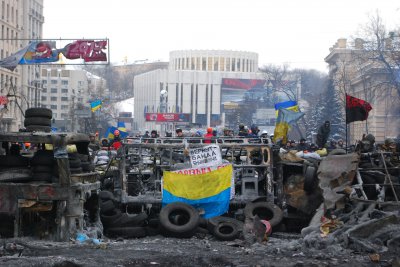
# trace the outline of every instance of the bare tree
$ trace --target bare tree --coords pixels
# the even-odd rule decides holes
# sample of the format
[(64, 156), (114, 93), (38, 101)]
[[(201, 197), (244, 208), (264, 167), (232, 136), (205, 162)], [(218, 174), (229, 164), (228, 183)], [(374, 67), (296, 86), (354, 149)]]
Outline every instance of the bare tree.
[(265, 73), (265, 77), (267, 85), (271, 85), (272, 92), (275, 96), (283, 93), (289, 100), (293, 100), (298, 101), (297, 81), (298, 77), (295, 73), (289, 70), (289, 64), (284, 64), (280, 66), (271, 64), (265, 66), (260, 69), (261, 72)]

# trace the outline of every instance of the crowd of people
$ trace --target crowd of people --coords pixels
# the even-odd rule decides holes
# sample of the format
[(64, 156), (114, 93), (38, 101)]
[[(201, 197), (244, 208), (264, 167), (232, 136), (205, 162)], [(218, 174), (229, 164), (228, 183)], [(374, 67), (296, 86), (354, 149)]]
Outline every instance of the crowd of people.
[[(326, 150), (327, 153), (336, 149), (345, 149), (349, 150), (342, 139), (329, 139), (330, 133), (330, 121), (326, 121), (319, 127), (315, 142), (308, 142), (305, 138), (301, 137), (298, 141), (293, 140), (289, 140), (285, 143), (282, 143), (282, 140), (275, 140), (273, 134), (269, 134), (266, 130), (261, 131), (256, 125), (246, 126), (241, 123), (236, 131), (225, 127), (222, 131), (212, 127), (208, 127), (205, 129), (198, 129), (195, 131), (185, 133), (181, 128), (177, 128), (174, 135), (170, 132), (165, 132), (165, 137), (173, 137), (177, 138), (192, 137), (198, 137), (203, 138), (205, 144), (213, 143), (214, 138), (227, 137), (250, 138), (260, 138), (264, 143), (268, 144), (276, 145), (288, 151), (292, 150), (312, 152), (320, 150)], [(98, 135), (92, 134), (90, 136), (90, 140), (89, 147), (94, 151), (104, 148), (113, 149), (117, 150), (121, 145), (121, 138), (118, 130), (115, 130), (113, 139), (108, 139), (104, 138), (101, 140), (98, 139)], [(146, 142), (152, 142), (152, 139), (159, 138), (161, 134), (156, 130), (146, 130), (144, 134), (135, 136), (146, 140)], [(364, 151), (367, 146), (375, 146), (375, 138), (370, 134), (363, 137), (363, 140), (359, 141), (359, 146), (363, 146)], [(393, 146), (394, 141), (391, 139), (387, 139), (381, 149), (390, 149), (390, 144)], [(351, 150), (357, 149), (353, 145)]]

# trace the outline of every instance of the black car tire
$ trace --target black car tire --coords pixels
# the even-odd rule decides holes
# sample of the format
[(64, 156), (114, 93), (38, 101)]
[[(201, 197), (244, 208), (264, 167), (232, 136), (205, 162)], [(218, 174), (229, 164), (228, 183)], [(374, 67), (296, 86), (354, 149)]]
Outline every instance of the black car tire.
[(283, 217), (283, 212), (277, 205), (266, 202), (257, 202), (255, 203), (248, 203), (245, 208), (244, 211), (244, 215), (249, 218), (254, 218), (256, 214), (262, 220), (268, 220), (272, 227), (273, 227), (277, 225), (282, 221)]
[[(176, 203), (171, 203), (162, 208), (159, 215), (161, 228), (162, 228), (162, 233), (168, 236), (183, 237), (191, 237), (194, 233), (199, 224), (199, 214), (197, 210), (193, 207), (185, 203), (181, 202), (174, 202)], [(178, 224), (174, 224), (174, 216), (181, 216), (178, 222)]]
[(82, 173), (82, 168), (81, 167), (73, 168), (70, 167), (70, 170), (71, 174), (77, 174)]
[(52, 111), (51, 109), (43, 108), (30, 108), (25, 111), (25, 116), (26, 118), (35, 117), (42, 117), (50, 119), (52, 119)]
[(29, 117), (24, 119), (24, 125), (25, 127), (33, 125), (47, 126), (51, 126), (51, 119), (42, 117)]
[(53, 151), (45, 150), (38, 150), (32, 158), (31, 161), (31, 165), (33, 166), (42, 165), (51, 166), (55, 165), (55, 160)]
[(36, 165), (32, 167), (32, 172), (35, 173), (47, 172), (48, 173), (53, 173), (53, 170), (52, 166), (46, 165)]
[(34, 125), (28, 125), (30, 126), (26, 126), (26, 130), (29, 132), (49, 132), (51, 131), (51, 127), (50, 126)]
[(43, 181), (51, 183), (52, 181), (52, 177), (53, 177), (52, 173), (44, 172), (37, 172), (32, 175), (32, 181)]
[(123, 213), (119, 218), (112, 222), (112, 226), (115, 227), (132, 227), (143, 226), (145, 221), (148, 217), (146, 213), (142, 212), (143, 213), (135, 214), (131, 214)]
[(103, 202), (101, 202), (100, 207), (100, 212), (103, 213), (107, 213), (111, 212), (116, 208), (114, 202), (111, 200), (107, 200)]
[(213, 230), (212, 234), (218, 239), (222, 241), (231, 241), (237, 239), (239, 236), (239, 231), (236, 224), (235, 224), (231, 222), (221, 222), (223, 223), (219, 223)]
[(77, 159), (69, 159), (69, 166), (72, 168), (76, 168), (81, 167), (81, 163), (80, 159), (76, 158)]
[(160, 229), (159, 227), (155, 227), (148, 226), (144, 227), (146, 231), (146, 235), (149, 236), (155, 236), (160, 234)]
[(230, 217), (220, 216), (215, 216), (217, 217), (213, 217), (207, 220), (207, 229), (212, 233), (214, 229), (218, 224), (226, 222), (232, 223), (236, 225), (238, 230), (241, 231), (243, 230), (243, 222)]
[(114, 202), (115, 198), (112, 192), (105, 190), (101, 190), (103, 191), (100, 191), (98, 195), (101, 200), (104, 201), (109, 200), (113, 200)]
[(16, 169), (12, 168), (4, 168), (6, 169), (2, 169), (0, 173), (0, 182), (27, 182), (31, 180), (32, 180), (32, 178), (30, 170), (26, 168), (20, 168)]
[(109, 226), (113, 224), (113, 222), (120, 218), (122, 215), (121, 211), (119, 209), (115, 209), (110, 212), (101, 214), (100, 216), (101, 220), (104, 225), (105, 226)]
[(0, 158), (0, 166), (9, 168), (10, 167), (28, 167), (29, 163), (29, 159), (27, 157), (16, 155), (1, 155)]

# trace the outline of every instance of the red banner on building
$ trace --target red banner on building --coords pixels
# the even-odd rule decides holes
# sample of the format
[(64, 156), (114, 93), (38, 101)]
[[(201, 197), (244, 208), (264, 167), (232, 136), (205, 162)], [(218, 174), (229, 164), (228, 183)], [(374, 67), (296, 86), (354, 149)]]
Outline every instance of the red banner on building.
[(163, 122), (190, 122), (190, 114), (170, 113), (146, 113), (145, 115), (146, 121)]

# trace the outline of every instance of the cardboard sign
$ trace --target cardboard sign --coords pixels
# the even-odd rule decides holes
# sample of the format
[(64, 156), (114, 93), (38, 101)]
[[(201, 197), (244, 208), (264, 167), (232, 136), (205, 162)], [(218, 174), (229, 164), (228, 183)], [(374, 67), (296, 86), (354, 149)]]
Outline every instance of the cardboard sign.
[(222, 159), (219, 146), (217, 145), (208, 145), (210, 146), (206, 146), (197, 148), (193, 148), (189, 150), (189, 154), (192, 167), (204, 167), (218, 165), (222, 164)]

